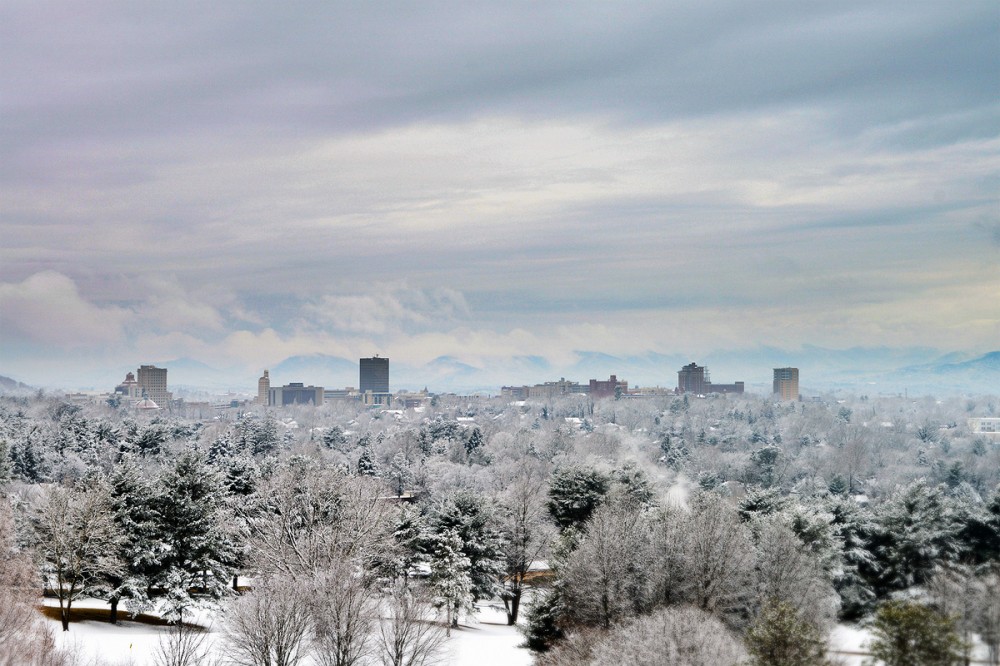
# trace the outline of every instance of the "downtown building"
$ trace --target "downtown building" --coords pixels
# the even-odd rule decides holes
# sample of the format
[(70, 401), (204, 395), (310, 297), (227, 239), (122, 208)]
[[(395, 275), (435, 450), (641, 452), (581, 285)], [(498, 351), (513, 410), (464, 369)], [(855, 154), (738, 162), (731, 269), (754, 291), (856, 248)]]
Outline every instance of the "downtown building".
[(152, 400), (160, 408), (164, 409), (169, 408), (173, 395), (168, 391), (166, 368), (159, 368), (153, 365), (141, 365), (138, 369), (136, 375), (136, 381), (142, 397)]
[(678, 394), (689, 393), (696, 395), (719, 394), (744, 394), (744, 382), (738, 381), (731, 384), (713, 384), (707, 367), (698, 365), (693, 362), (682, 367), (678, 372), (678, 383), (676, 391)]
[(376, 355), (369, 358), (361, 358), (359, 362), (359, 394), (365, 405), (390, 405), (392, 396), (389, 392), (389, 359)]
[(773, 394), (779, 399), (783, 401), (796, 401), (800, 400), (799, 384), (799, 372), (797, 367), (773, 368)]

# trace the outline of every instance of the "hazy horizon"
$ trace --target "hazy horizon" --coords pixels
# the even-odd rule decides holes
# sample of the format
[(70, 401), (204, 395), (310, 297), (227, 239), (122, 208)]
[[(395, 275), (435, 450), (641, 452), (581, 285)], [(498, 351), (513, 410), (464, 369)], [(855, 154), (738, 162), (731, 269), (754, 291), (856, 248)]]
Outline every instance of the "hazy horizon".
[[(22, 381), (70, 384), (72, 378), (116, 376), (143, 363), (187, 358), (247, 378), (294, 356), (322, 354), (351, 360), (381, 352), (401, 368), (423, 368), (442, 358), (516, 381), (550, 380), (580, 365), (579, 352), (600, 352), (617, 358), (680, 357), (699, 362), (735, 349), (922, 349), (969, 359), (999, 349), (1000, 329), (1000, 6), (996, 3), (711, 3), (394, 5), (98, 2), (5, 3), (0, 18), (0, 373)], [(716, 382), (754, 381), (735, 363), (711, 368)]]

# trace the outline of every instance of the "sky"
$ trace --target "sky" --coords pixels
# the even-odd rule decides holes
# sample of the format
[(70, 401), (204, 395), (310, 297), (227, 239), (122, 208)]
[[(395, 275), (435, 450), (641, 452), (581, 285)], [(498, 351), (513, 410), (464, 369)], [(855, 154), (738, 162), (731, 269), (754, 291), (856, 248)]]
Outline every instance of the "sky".
[(50, 2), (5, 0), (0, 15), (0, 374), (39, 384), (82, 384), (153, 362), (187, 358), (249, 378), (289, 357), (319, 353), (352, 359), (377, 353), (416, 367), (443, 356), (498, 375), (524, 357), (539, 358), (553, 375), (573, 364), (579, 353), (697, 355), (758, 347), (918, 347), (975, 354), (1000, 349), (1000, 3), (989, 1), (561, 2)]

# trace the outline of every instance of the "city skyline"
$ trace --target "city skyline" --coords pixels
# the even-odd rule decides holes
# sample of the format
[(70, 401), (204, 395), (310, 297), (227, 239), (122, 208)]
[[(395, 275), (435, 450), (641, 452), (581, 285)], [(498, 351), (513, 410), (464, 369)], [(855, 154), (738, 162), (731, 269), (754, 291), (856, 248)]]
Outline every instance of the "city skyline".
[[(995, 350), (1000, 336), (1000, 286), (998, 6), (995, 2), (931, 3), (694, 3), (480, 5), (250, 7), (240, 4), (97, 3), (9, 3), (0, 8), (0, 140), (5, 156), (0, 183), (0, 375), (42, 385), (98, 384), (128, 364), (191, 359), (246, 383), (290, 358), (318, 355), (354, 360), (387, 349), (398, 369), (473, 368), (492, 385), (567, 376), (591, 353), (632, 360), (669, 357), (660, 381), (668, 384), (676, 356), (701, 359), (726, 377), (766, 384), (777, 365), (810, 366), (799, 358), (757, 360), (765, 348), (806, 355), (812, 348), (922, 350), (927, 364), (955, 351), (965, 361)], [(638, 376), (608, 363), (588, 375)], [(899, 367), (920, 364), (917, 354), (899, 352)], [(741, 365), (721, 365), (714, 359), (742, 352)]]

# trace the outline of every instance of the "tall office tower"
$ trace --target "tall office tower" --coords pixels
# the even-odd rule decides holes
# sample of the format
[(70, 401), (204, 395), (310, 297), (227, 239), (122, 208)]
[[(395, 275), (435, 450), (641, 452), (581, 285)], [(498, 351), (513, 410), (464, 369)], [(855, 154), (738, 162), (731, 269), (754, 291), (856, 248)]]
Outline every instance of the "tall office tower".
[(389, 359), (376, 356), (369, 358), (360, 358), (360, 367), (359, 392), (363, 394), (369, 391), (373, 393), (380, 393), (384, 394), (389, 392)]
[(266, 368), (258, 381), (258, 392), (257, 403), (263, 405), (269, 405), (269, 391), (270, 387), (269, 372)]
[(785, 368), (775, 368), (773, 371), (773, 393), (782, 400), (799, 400), (799, 387), (798, 368), (787, 367)]
[(172, 396), (167, 390), (167, 368), (159, 368), (152, 365), (141, 365), (137, 372), (137, 381), (141, 390), (160, 407), (164, 409), (168, 408)]
[(678, 373), (678, 385), (677, 389), (679, 393), (706, 394), (710, 381), (707, 369), (692, 362), (681, 369)]

